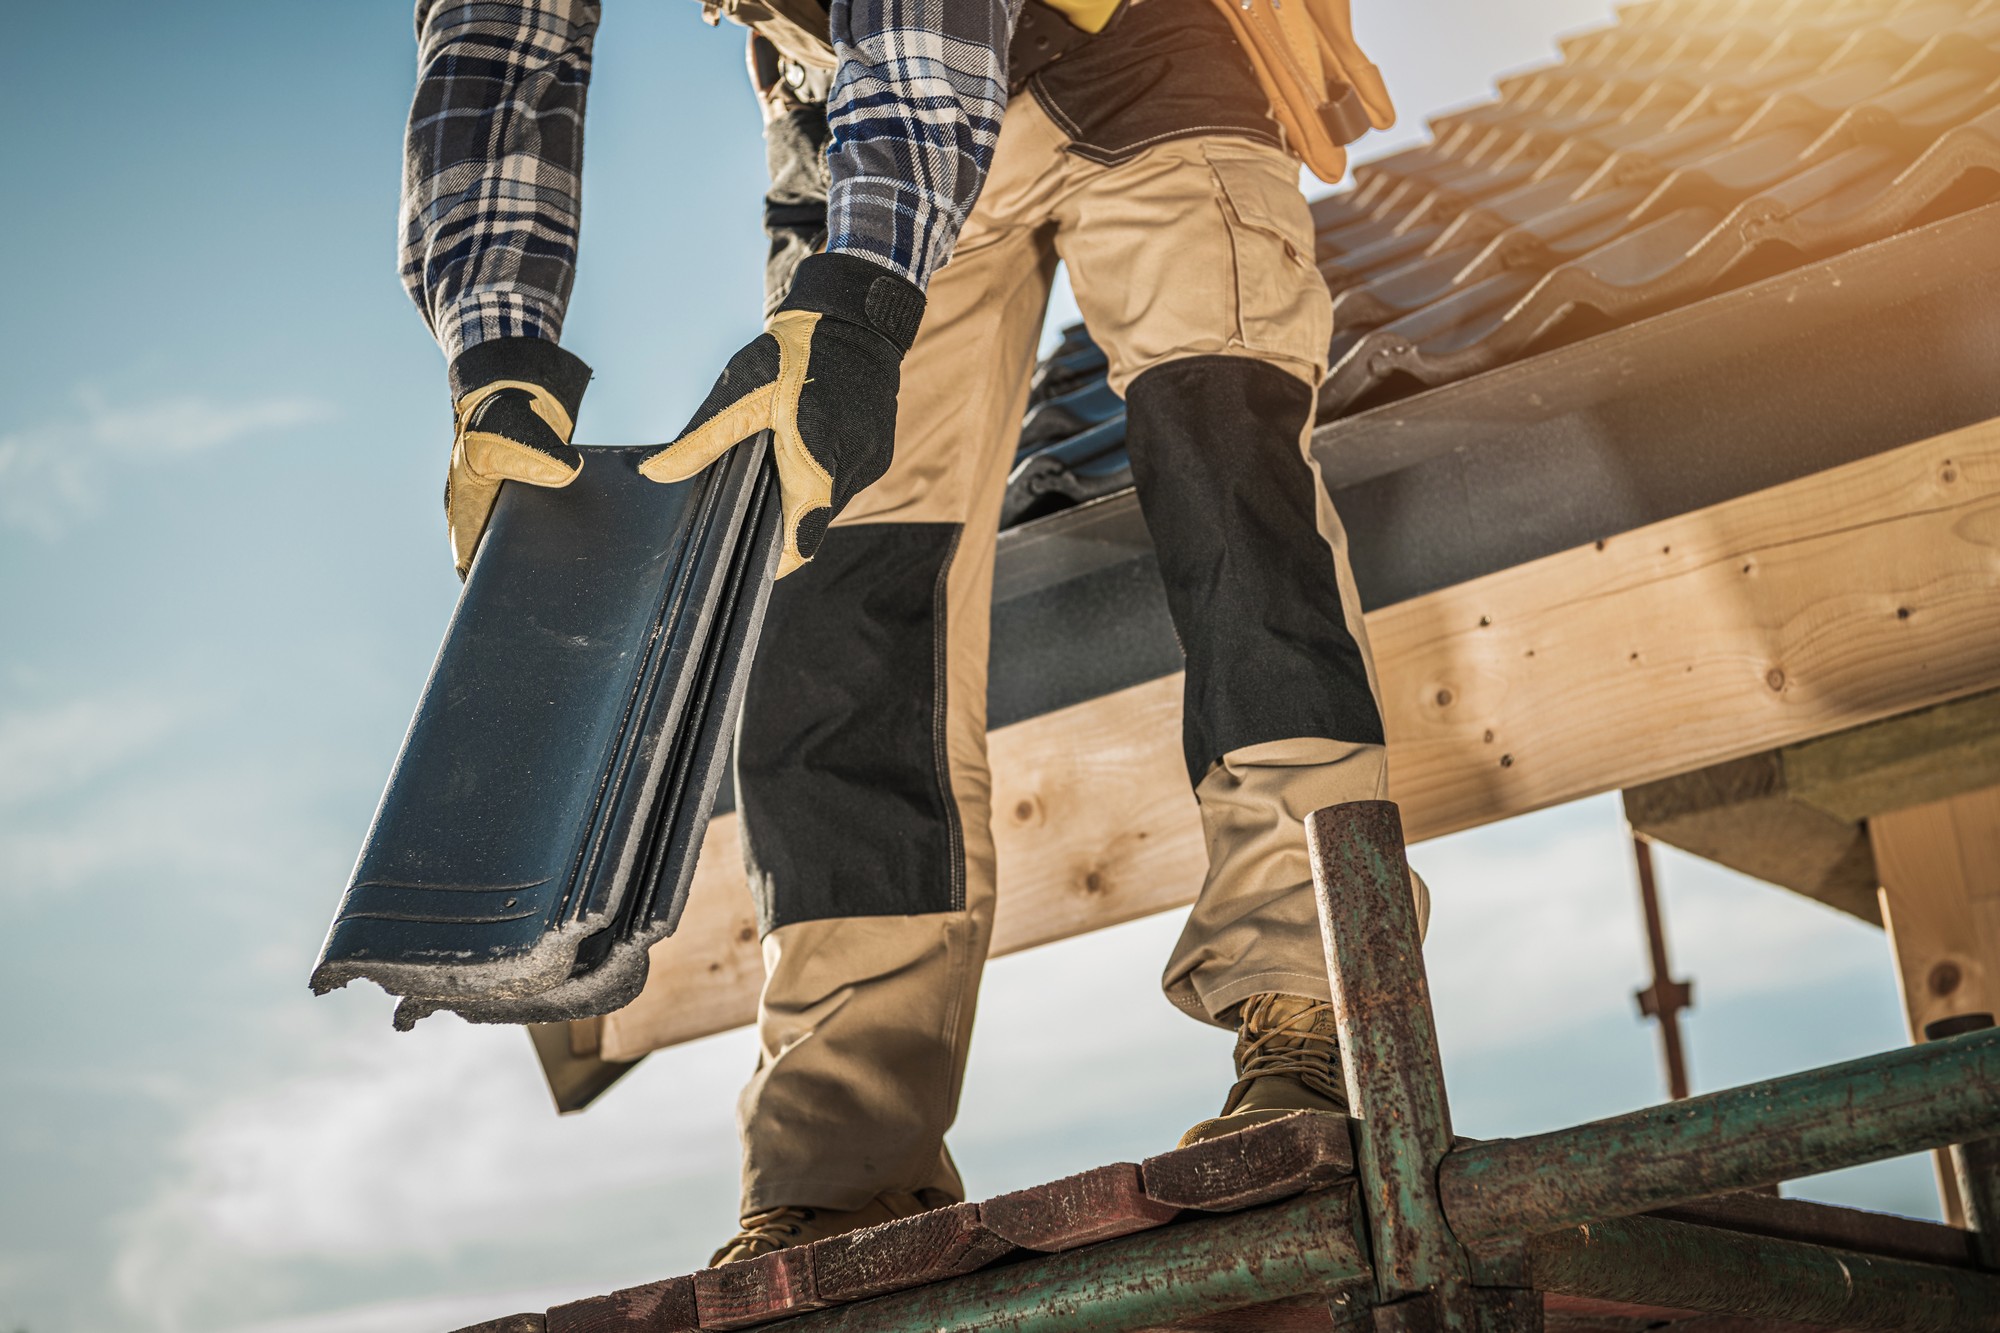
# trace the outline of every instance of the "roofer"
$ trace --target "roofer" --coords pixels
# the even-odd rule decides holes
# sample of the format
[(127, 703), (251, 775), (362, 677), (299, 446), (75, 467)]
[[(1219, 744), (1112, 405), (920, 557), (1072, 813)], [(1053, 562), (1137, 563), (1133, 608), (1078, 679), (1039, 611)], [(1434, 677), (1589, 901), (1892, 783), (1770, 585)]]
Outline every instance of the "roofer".
[[(1237, 1030), (1237, 1082), (1186, 1143), (1301, 1109), (1339, 1115), (1346, 1107), (1302, 822), (1317, 807), (1385, 796), (1382, 724), (1341, 528), (1306, 445), (1332, 333), (1298, 161), (1336, 180), (1345, 139), (1392, 116), (1380, 79), (1352, 43), (1344, 0), (1271, 7), (1229, 0), (908, 0), (708, 0), (707, 13), (746, 23), (770, 152), (768, 330), (734, 357), (682, 436), (643, 464), (654, 480), (684, 479), (763, 427), (775, 424), (786, 546), (747, 692), (736, 751), (738, 798), (766, 965), (758, 1066), (742, 1097), (742, 1230), (715, 1258), (737, 1260), (964, 1198), (943, 1136), (954, 1117), (995, 900), (985, 718), (989, 606), (998, 519), (1054, 270), (1061, 259), (1126, 410), (1134, 478), (1186, 659), (1183, 749), (1202, 815), (1210, 871), (1163, 977), (1168, 998), (1192, 1017)], [(465, 571), (502, 478), (562, 486), (583, 463), (569, 442), (589, 368), (557, 344), (575, 266), (583, 106), (599, 6), (586, 0), (419, 0), (420, 80), (410, 124), (403, 218), (403, 277), (447, 354), (457, 422), (446, 501), (455, 558)]]

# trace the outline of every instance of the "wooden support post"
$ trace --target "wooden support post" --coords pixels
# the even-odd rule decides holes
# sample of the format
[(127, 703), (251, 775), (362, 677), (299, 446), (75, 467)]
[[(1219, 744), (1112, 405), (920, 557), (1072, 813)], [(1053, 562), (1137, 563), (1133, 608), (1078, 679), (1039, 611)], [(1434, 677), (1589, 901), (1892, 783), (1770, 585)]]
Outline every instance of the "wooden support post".
[[(1867, 826), (1880, 881), (1879, 905), (1895, 958), (1912, 1039), (1921, 1041), (1930, 1026), (1966, 1015), (2000, 1013), (2000, 786), (1873, 816)], [(1968, 1222), (1951, 1156), (1942, 1150), (1935, 1157), (1945, 1220), (1961, 1226)]]

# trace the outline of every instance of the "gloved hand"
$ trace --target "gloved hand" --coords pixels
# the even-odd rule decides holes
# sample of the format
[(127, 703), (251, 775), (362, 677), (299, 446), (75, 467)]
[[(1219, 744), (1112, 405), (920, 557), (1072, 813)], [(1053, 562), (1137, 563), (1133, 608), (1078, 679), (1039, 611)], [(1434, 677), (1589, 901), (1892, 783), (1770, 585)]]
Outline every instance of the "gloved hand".
[(926, 303), (920, 288), (867, 259), (823, 252), (802, 260), (785, 301), (767, 323), (767, 331), (734, 355), (680, 437), (641, 460), (639, 472), (654, 481), (678, 482), (696, 474), (734, 447), (766, 429), (774, 432), (774, 455), (782, 499), (783, 550), (777, 572), (780, 579), (813, 558), (831, 522), (850, 500), (885, 472), (892, 458), (901, 361), (914, 339)]
[(528, 337), (511, 337), (476, 344), (454, 357), (449, 372), (456, 426), (445, 495), (448, 527), (456, 570), (464, 578), (505, 479), (554, 488), (566, 487), (582, 469), (582, 456), (570, 443), (581, 398), (591, 376), (590, 366), (550, 341)]

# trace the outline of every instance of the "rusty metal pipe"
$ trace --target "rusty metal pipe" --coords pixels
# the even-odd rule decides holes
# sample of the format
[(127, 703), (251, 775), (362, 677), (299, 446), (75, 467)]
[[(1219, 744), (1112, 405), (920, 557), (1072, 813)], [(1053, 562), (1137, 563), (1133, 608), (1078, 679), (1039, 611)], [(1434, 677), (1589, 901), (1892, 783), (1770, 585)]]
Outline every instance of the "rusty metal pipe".
[(1971, 1330), (2000, 1330), (2000, 1277), (1972, 1270), (1871, 1256), (1821, 1246), (1651, 1218), (1628, 1218), (1564, 1230), (1529, 1242), (1528, 1260), (1534, 1286), (1542, 1290), (1614, 1301), (1823, 1325), (1863, 1333), (1960, 1333)]
[(1372, 1274), (1357, 1231), (1354, 1187), (1350, 1186), (1258, 1210), (1180, 1224), (1073, 1251), (981, 1271), (962, 1278), (785, 1320), (785, 1333), (1122, 1333), (1165, 1325), (1186, 1318), (1317, 1293), (1332, 1301), (1356, 1287), (1372, 1291)]
[(1383, 800), (1332, 805), (1308, 816), (1306, 829), (1353, 1124), (1357, 1170), (1376, 1268), (1377, 1298), (1386, 1301), (1465, 1284), (1468, 1264), (1444, 1223), (1436, 1191), (1437, 1171), (1453, 1140), (1398, 807)]
[(1461, 1244), (1534, 1236), (1577, 1225), (1994, 1135), (2000, 1128), (2000, 1028), (1993, 1028), (1650, 1108), (1564, 1130), (1468, 1147), (1445, 1158), (1438, 1179), (1445, 1212)]

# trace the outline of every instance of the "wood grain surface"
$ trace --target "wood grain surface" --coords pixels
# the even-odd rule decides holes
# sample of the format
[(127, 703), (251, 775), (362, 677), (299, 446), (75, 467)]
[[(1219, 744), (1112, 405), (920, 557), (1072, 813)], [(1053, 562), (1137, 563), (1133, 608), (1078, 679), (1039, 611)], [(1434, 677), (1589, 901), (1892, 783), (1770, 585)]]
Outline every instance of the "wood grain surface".
[[(1794, 743), (2000, 685), (2000, 422), (1988, 422), (1376, 611), (1368, 619), (1384, 685), (1391, 785), (1413, 842)], [(994, 953), (1005, 953), (1187, 904), (1198, 889), (1206, 860), (1180, 754), (1178, 675), (1013, 725), (992, 734), (994, 827), (1001, 875)], [(732, 816), (714, 821), (681, 933), (655, 946), (647, 992), (602, 1024), (600, 1055), (615, 1061), (753, 1021), (762, 969)]]

